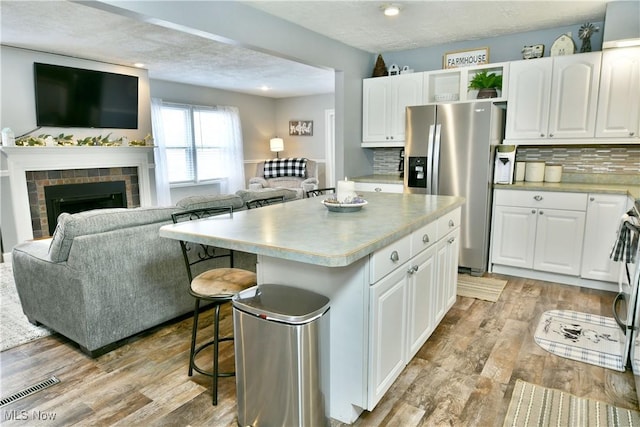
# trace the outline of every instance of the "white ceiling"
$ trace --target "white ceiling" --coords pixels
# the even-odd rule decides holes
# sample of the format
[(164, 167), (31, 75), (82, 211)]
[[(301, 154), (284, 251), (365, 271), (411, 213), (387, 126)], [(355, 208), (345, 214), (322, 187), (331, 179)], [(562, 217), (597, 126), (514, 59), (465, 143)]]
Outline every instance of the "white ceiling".
[[(0, 0), (0, 42), (5, 45), (130, 66), (136, 62), (144, 63), (152, 79), (173, 81), (277, 98), (333, 92), (333, 72), (275, 57), (259, 52), (125, 17), (81, 4), (67, 1), (36, 1)], [(299, 1), (248, 1), (244, 3), (356, 48), (373, 53), (417, 48), (575, 24), (581, 22), (603, 21), (607, 0), (571, 1), (395, 1), (401, 8), (401, 15), (391, 18), (383, 16), (380, 7), (387, 2), (363, 0), (351, 1)], [(270, 87), (269, 92), (262, 91), (261, 86)]]

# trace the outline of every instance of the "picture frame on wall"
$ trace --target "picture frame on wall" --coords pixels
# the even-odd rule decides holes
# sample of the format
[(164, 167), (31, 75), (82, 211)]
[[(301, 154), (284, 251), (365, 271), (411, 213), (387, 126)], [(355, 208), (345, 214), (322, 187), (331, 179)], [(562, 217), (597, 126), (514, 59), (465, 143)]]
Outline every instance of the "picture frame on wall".
[(313, 136), (313, 120), (289, 120), (289, 136)]

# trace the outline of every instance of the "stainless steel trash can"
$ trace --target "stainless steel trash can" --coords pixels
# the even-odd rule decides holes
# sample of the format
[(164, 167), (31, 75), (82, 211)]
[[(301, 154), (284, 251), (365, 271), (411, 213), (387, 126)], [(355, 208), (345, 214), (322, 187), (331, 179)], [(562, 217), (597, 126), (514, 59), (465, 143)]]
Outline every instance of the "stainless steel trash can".
[(264, 284), (244, 290), (232, 299), (234, 324), (238, 421), (238, 426), (328, 426), (328, 396), (324, 396), (328, 389), (328, 363), (329, 299), (317, 293), (284, 285)]

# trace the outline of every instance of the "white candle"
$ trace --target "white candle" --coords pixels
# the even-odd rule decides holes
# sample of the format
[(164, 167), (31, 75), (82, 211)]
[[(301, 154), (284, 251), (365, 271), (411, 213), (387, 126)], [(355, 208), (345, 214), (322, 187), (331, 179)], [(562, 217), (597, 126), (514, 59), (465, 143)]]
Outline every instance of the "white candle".
[(356, 197), (357, 195), (355, 191), (355, 183), (352, 181), (348, 181), (346, 176), (344, 181), (337, 181), (337, 200), (341, 203), (347, 202)]

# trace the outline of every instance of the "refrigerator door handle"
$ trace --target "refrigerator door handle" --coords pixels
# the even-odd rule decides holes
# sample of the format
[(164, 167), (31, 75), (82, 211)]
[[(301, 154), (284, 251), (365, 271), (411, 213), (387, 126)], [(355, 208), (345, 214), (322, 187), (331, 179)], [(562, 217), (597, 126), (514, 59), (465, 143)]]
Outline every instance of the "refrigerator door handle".
[(433, 194), (433, 183), (432, 179), (433, 175), (432, 173), (433, 163), (432, 159), (433, 157), (434, 144), (435, 134), (435, 125), (429, 125), (429, 132), (427, 144), (427, 167), (426, 174), (427, 179), (426, 186), (426, 190), (427, 194)]
[(431, 180), (429, 188), (430, 189), (429, 194), (439, 194), (438, 188), (439, 186), (438, 182), (440, 158), (441, 132), (441, 124), (437, 124), (435, 127), (435, 136), (433, 140), (433, 145), (432, 154), (429, 158), (428, 166), (431, 166), (431, 171), (429, 174), (430, 180)]

